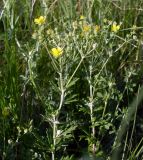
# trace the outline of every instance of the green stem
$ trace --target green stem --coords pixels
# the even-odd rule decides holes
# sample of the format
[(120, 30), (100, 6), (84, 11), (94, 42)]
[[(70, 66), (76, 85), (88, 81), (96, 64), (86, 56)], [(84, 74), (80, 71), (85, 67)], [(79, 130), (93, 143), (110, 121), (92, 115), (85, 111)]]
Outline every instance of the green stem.
[[(95, 136), (95, 130), (94, 123), (93, 108), (93, 87), (91, 83), (92, 75), (92, 66), (90, 66), (89, 69), (90, 74), (89, 77), (89, 82), (90, 96), (89, 102), (90, 114), (91, 122), (92, 126), (92, 130), (91, 137), (93, 137), (94, 140)], [(95, 156), (96, 147), (94, 141), (92, 144), (92, 152)]]
[(5, 119), (3, 119), (3, 141), (4, 145), (3, 152), (2, 160), (5, 160), (5, 148), (6, 150), (5, 143)]
[(59, 106), (58, 111), (60, 111), (62, 107), (64, 99), (64, 95), (65, 91), (63, 85), (63, 80), (62, 73), (58, 73), (60, 74), (60, 83), (61, 95), (60, 102)]
[(105, 113), (107, 106), (107, 102), (108, 98), (106, 98), (104, 107), (102, 115), (102, 118), (104, 118)]
[(60, 113), (60, 111), (63, 105), (64, 101), (65, 92), (64, 87), (63, 77), (62, 72), (62, 62), (60, 58), (60, 71), (59, 75), (60, 83), (60, 88), (61, 94), (59, 107), (56, 114), (53, 116), (53, 144), (54, 150), (52, 152), (52, 160), (55, 160), (55, 156), (56, 144), (56, 140), (57, 126), (58, 117)]
[(28, 63), (28, 67), (30, 76), (30, 80), (35, 90), (35, 91), (37, 94), (42, 103), (43, 103), (43, 101), (38, 89), (35, 83), (33, 76), (31, 64), (31, 60), (29, 58)]
[(52, 156), (52, 160), (55, 160), (55, 155), (56, 141), (56, 130), (57, 126), (56, 121), (56, 116), (54, 114), (53, 119), (53, 147)]
[(68, 86), (74, 76), (81, 64), (84, 58), (83, 56), (80, 61), (75, 70), (68, 81), (66, 85), (66, 88)]

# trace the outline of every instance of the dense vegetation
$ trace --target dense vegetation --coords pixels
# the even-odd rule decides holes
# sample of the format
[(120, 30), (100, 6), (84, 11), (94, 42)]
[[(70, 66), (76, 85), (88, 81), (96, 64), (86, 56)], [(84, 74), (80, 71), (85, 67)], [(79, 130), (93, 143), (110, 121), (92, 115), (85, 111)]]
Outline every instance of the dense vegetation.
[(0, 159), (5, 160), (73, 160), (79, 159), (112, 160), (139, 160), (143, 159), (143, 139), (142, 135), (143, 131), (143, 110), (142, 106), (143, 92), (142, 81), (143, 75), (143, 1), (140, 0), (77, 0), (4, 0), (0, 2)]

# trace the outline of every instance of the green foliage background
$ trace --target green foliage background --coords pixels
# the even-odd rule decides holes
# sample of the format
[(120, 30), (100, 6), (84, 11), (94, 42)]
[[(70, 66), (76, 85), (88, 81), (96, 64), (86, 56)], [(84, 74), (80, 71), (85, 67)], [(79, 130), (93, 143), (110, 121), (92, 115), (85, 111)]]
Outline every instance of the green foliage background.
[[(142, 115), (142, 83), (143, 63), (142, 65), (143, 51), (142, 37), (143, 35), (143, 4), (142, 0), (118, 0), (114, 1), (110, 0), (34, 0), (29, 1), (25, 0), (4, 0), (0, 2), (0, 159), (5, 160), (23, 159), (30, 160), (74, 160), (82, 158), (85, 159), (111, 159), (134, 160), (143, 158), (143, 142), (142, 134), (143, 128), (142, 124), (143, 120)], [(61, 56), (55, 58), (51, 53), (52, 48), (56, 48), (61, 47), (63, 51)], [(44, 24), (38, 25), (34, 23), (34, 19), (40, 16), (44, 16), (46, 20)], [(115, 23), (121, 27), (117, 32), (112, 31), (112, 27)], [(96, 29), (97, 25), (99, 28), (98, 32)], [(79, 18), (84, 15), (83, 19)], [(88, 28), (85, 32), (84, 28)]]

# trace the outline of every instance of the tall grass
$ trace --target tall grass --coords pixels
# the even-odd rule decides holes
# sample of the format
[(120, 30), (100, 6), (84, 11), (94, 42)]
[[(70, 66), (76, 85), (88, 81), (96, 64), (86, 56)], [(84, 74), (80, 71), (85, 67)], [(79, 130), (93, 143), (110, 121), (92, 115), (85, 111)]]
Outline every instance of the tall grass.
[[(142, 31), (143, 27), (142, 14), (142, 6), (143, 4), (141, 0), (135, 1), (111, 1), (105, 0), (102, 2), (98, 0), (41, 0), (23, 1), (13, 0), (3, 0), (0, 4), (0, 156), (2, 160), (11, 159), (37, 159), (46, 160), (50, 159), (54, 160), (59, 159), (63, 160), (78, 159), (85, 155), (86, 159), (90, 158), (95, 159), (138, 159), (142, 159), (142, 119), (141, 115), (142, 111), (142, 76)], [(44, 23), (38, 24), (33, 21), (41, 16), (45, 19)], [(60, 55), (56, 57), (53, 52), (53, 48)], [(57, 51), (60, 47), (61, 53)]]

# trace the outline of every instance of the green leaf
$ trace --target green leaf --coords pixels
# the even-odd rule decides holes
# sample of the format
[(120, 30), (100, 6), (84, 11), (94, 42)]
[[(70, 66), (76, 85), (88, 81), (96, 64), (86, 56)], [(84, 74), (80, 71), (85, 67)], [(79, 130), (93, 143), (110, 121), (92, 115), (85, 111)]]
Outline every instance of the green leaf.
[(72, 81), (65, 87), (68, 89), (74, 85), (75, 85), (75, 83), (80, 79), (78, 78), (73, 78)]

